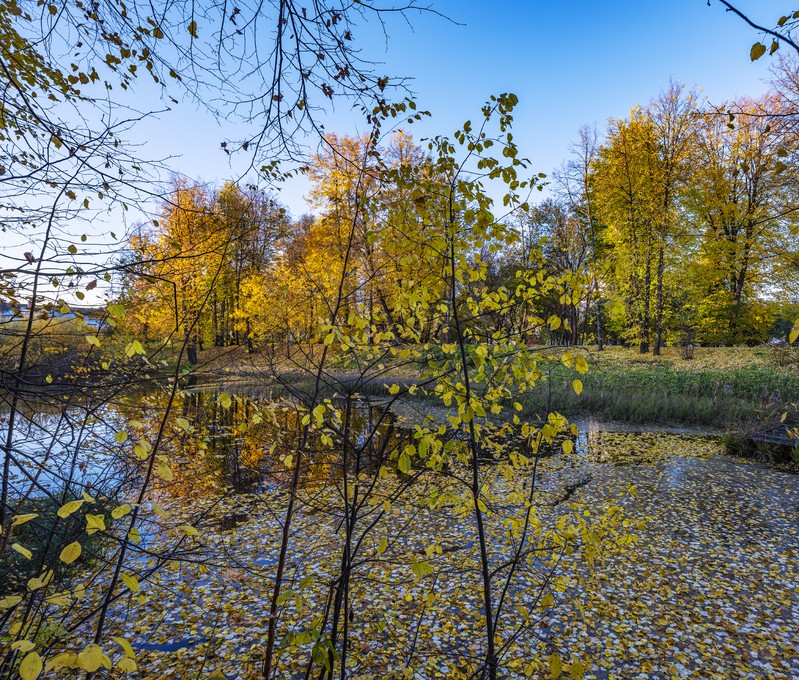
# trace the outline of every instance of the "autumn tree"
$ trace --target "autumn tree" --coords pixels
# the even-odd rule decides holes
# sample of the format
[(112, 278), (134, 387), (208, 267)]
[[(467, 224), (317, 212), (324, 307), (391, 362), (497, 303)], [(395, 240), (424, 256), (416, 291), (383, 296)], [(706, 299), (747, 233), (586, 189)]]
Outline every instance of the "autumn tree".
[(772, 276), (774, 264), (793, 250), (791, 233), (795, 220), (794, 181), (792, 167), (779, 160), (793, 154), (791, 137), (785, 134), (788, 122), (777, 96), (768, 95), (760, 100), (741, 100), (722, 107), (726, 114), (708, 113), (698, 127), (698, 155), (690, 206), (701, 232), (701, 247), (694, 271), (700, 286), (698, 297), (700, 326), (705, 338), (712, 342), (735, 343), (761, 339), (768, 326), (762, 311), (758, 311), (757, 296), (761, 286), (779, 284)]
[(601, 219), (607, 226), (607, 236), (615, 271), (614, 281), (625, 305), (629, 341), (638, 343), (641, 354), (649, 351), (652, 328), (652, 298), (653, 276), (657, 276), (658, 233), (657, 229), (660, 206), (657, 189), (661, 172), (654, 126), (642, 108), (636, 107), (626, 120), (611, 120), (606, 143), (600, 151), (596, 169), (596, 190)]
[(691, 163), (693, 155), (693, 139), (697, 116), (693, 94), (684, 92), (684, 85), (672, 82), (649, 106), (647, 112), (652, 121), (658, 165), (655, 190), (658, 194), (659, 212), (657, 231), (657, 244), (656, 307), (654, 355), (659, 355), (663, 340), (664, 283), (669, 255), (678, 248), (681, 217), (680, 210), (681, 198), (691, 179)]

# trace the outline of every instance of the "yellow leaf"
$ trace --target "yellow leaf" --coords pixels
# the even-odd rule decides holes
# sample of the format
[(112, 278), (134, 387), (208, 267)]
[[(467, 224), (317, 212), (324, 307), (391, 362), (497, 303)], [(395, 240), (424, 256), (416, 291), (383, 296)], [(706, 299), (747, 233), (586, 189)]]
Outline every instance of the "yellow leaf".
[(127, 673), (131, 673), (137, 671), (137, 665), (134, 659), (127, 657), (123, 657), (117, 662), (116, 666), (117, 670)]
[(35, 577), (28, 580), (27, 585), (28, 589), (32, 591), (37, 590), (49, 584), (52, 579), (54, 575), (53, 571), (48, 569), (44, 571), (40, 577)]
[(138, 580), (135, 576), (127, 574), (122, 574), (121, 579), (128, 588), (133, 592), (138, 592), (140, 588), (140, 585)]
[(117, 520), (123, 517), (131, 511), (131, 507), (128, 503), (124, 503), (113, 510), (111, 514), (113, 519)]
[(101, 514), (95, 515), (87, 513), (85, 517), (87, 525), (86, 532), (90, 535), (99, 531), (103, 531), (106, 529), (104, 521), (104, 516)]
[(387, 541), (386, 537), (383, 537), (383, 538), (377, 549), (378, 556), (384, 553), (387, 548)]
[(577, 356), (575, 363), (575, 367), (577, 371), (581, 374), (585, 374), (589, 370), (589, 366), (586, 360), (583, 356)]
[(0, 609), (7, 609), (15, 606), (21, 602), (23, 598), (17, 595), (13, 595), (11, 596), (7, 596), (1, 599), (0, 600)]
[(66, 546), (60, 553), (60, 560), (67, 564), (71, 564), (80, 556), (82, 549), (80, 543), (76, 541)]
[(550, 678), (554, 679), (559, 678), (562, 673), (562, 663), (559, 656), (554, 653), (548, 657), (548, 661), (550, 669)]
[(17, 515), (12, 518), (11, 527), (18, 526), (38, 517), (38, 513), (28, 513), (30, 514)]
[(32, 555), (31, 551), (26, 548), (18, 543), (11, 544), (11, 548), (22, 555), (27, 559), (31, 559)]
[(579, 396), (583, 390), (583, 386), (582, 382), (578, 379), (575, 379), (572, 384), (575, 393)]
[(104, 665), (104, 658), (106, 658), (100, 646), (96, 644), (92, 643), (84, 648), (78, 655), (77, 660), (78, 667), (91, 673), (99, 669), (101, 665)]
[(47, 671), (56, 670), (60, 670), (63, 668), (78, 668), (77, 654), (70, 652), (63, 652), (58, 654), (47, 662), (45, 669)]
[(193, 537), (198, 535), (197, 529), (190, 525), (181, 525), (179, 528), (183, 530), (187, 535)]
[(757, 42), (752, 45), (750, 52), (750, 57), (751, 61), (755, 61), (764, 55), (767, 49), (766, 46), (759, 42)]
[(132, 659), (136, 658), (135, 657), (135, 653), (131, 645), (128, 640), (122, 637), (114, 637), (113, 640), (117, 642), (123, 649), (126, 656)]
[(579, 660), (574, 660), (571, 664), (570, 670), (570, 674), (573, 680), (581, 680), (584, 676), (585, 672), (585, 668), (583, 664)]
[(159, 477), (165, 481), (172, 481), (174, 477), (171, 469), (167, 465), (162, 463), (158, 465), (156, 469), (156, 473)]
[(153, 512), (157, 515), (165, 519), (169, 519), (169, 514), (159, 505), (155, 503), (152, 504)]
[(799, 337), (799, 318), (795, 322), (793, 327), (789, 335), (789, 341), (792, 345)]
[(58, 606), (67, 606), (71, 604), (72, 600), (67, 593), (55, 593), (51, 595), (46, 597), (46, 603)]
[(38, 653), (32, 652), (27, 654), (20, 664), (19, 669), (19, 674), (22, 680), (34, 680), (39, 677), (43, 667), (42, 660)]
[(35, 644), (28, 640), (19, 640), (11, 643), (11, 649), (23, 653), (28, 652), (35, 648)]
[(84, 500), (74, 500), (76, 501), (71, 501), (63, 505), (57, 512), (58, 516), (61, 518), (66, 518), (80, 508), (84, 502)]

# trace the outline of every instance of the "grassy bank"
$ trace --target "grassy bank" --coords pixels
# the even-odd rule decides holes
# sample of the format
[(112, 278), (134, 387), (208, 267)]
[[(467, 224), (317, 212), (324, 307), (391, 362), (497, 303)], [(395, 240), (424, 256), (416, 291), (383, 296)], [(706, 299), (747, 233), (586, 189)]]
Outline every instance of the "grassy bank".
[[(642, 355), (633, 349), (614, 347), (598, 352), (595, 347), (575, 348), (574, 353), (584, 353), (591, 368), (582, 378), (583, 390), (578, 397), (571, 388), (576, 372), (556, 363), (550, 366), (546, 377), (535, 391), (522, 399), (527, 416), (541, 415), (549, 408), (568, 414), (589, 413), (598, 417), (637, 423), (682, 423), (731, 430), (755, 429), (778, 421), (781, 414), (795, 409), (799, 399), (799, 348), (762, 346), (758, 347), (695, 348), (692, 358), (686, 358), (681, 348), (665, 348), (662, 356)], [(257, 368), (258, 356), (247, 355), (240, 349), (203, 352), (200, 363), (218, 370), (210, 372), (223, 382), (263, 378), (269, 371)], [(359, 392), (375, 396), (385, 395), (384, 382), (412, 384), (419, 374), (404, 365), (368, 382), (359, 386)], [(343, 364), (330, 369), (330, 383), (324, 392), (345, 391), (357, 373)], [(287, 368), (285, 375), (297, 390), (313, 390), (313, 377)]]
[(798, 350), (784, 347), (728, 348), (696, 348), (693, 359), (684, 359), (678, 348), (669, 348), (662, 357), (642, 356), (634, 350), (614, 347), (602, 352), (586, 348), (590, 369), (582, 378), (583, 392), (578, 397), (570, 386), (575, 374), (561, 366), (553, 367), (546, 382), (525, 400), (528, 411), (539, 412), (549, 407), (567, 413), (584, 412), (607, 418), (637, 423), (682, 423), (726, 429), (753, 429), (777, 421), (782, 413), (793, 410), (799, 399)]

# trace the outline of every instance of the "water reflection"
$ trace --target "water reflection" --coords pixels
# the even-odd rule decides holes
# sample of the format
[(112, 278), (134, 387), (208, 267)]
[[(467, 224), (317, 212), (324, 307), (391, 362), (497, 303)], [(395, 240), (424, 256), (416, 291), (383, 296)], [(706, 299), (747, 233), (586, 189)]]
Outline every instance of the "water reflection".
[[(114, 436), (122, 427), (121, 416), (113, 406), (93, 407), (88, 404), (79, 405), (73, 404), (59, 408), (51, 403), (28, 404), (17, 413), (10, 439), (12, 456), (9, 479), (11, 497), (28, 497), (32, 495), (57, 493), (72, 497), (79, 496), (81, 492), (98, 493), (112, 497), (123, 490), (135, 472), (120, 443)], [(7, 411), (0, 414), (0, 430), (5, 441), (11, 426), (10, 415)]]
[[(170, 442), (170, 457), (173, 461), (174, 478), (170, 485), (170, 493), (182, 495), (197, 493), (250, 493), (281, 489), (289, 483), (296, 454), (302, 449), (301, 485), (322, 484), (339, 479), (346, 469), (347, 474), (373, 473), (409, 435), (395, 426), (392, 415), (367, 400), (335, 400), (329, 404), (323, 430), (313, 429), (303, 442), (303, 418), (308, 411), (291, 403), (276, 403), (257, 397), (197, 391), (183, 397), (175, 413), (191, 423), (192, 431), (178, 435)], [(336, 410), (336, 417), (330, 418), (331, 410)]]
[[(154, 484), (173, 496), (184, 497), (279, 491), (290, 482), (295, 457), (301, 449), (301, 486), (335, 483), (345, 474), (374, 473), (413, 433), (397, 426), (392, 415), (385, 408), (366, 399), (332, 400), (328, 405), (323, 429), (312, 428), (307, 440), (303, 441), (303, 419), (308, 410), (293, 402), (275, 402), (269, 395), (242, 390), (235, 397), (223, 392), (195, 391), (179, 395), (173, 400), (164, 392), (139, 393), (98, 405), (83, 403), (62, 405), (57, 402), (31, 405), (17, 423), (12, 444), (18, 464), (12, 470), (12, 487), (20, 498), (38, 490), (78, 497), (82, 491), (99, 491), (112, 497), (140, 484), (150, 464), (152, 448), (158, 445), (156, 471), (162, 462), (170, 468), (170, 475), (154, 475)], [(655, 448), (678, 454), (682, 445), (694, 447), (703, 439), (695, 430), (655, 428), (644, 434), (618, 424), (586, 419), (577, 422), (576, 453), (599, 462), (630, 462), (628, 454), (640, 449), (644, 456)], [(0, 423), (7, 428), (9, 415), (0, 413)]]
[[(16, 465), (12, 465), (12, 494), (21, 498), (44, 493), (78, 497), (82, 491), (99, 492), (111, 498), (138, 486), (143, 479), (155, 454), (154, 483), (172, 495), (188, 497), (197, 494), (249, 493), (283, 489), (290, 479), (294, 458), (302, 448), (301, 485), (311, 485), (339, 479), (346, 469), (348, 474), (373, 473), (410, 434), (396, 427), (392, 415), (367, 400), (334, 400), (328, 404), (324, 429), (313, 428), (306, 441), (302, 441), (305, 409), (291, 402), (276, 403), (266, 396), (230, 395), (225, 393), (197, 391), (179, 395), (171, 402), (169, 394), (154, 392), (135, 394), (99, 405), (72, 402), (63, 405), (44, 401), (31, 405), (16, 418), (12, 441)], [(0, 413), (0, 425), (8, 430), (9, 413)], [(171, 474), (157, 474), (162, 463), (169, 467)]]

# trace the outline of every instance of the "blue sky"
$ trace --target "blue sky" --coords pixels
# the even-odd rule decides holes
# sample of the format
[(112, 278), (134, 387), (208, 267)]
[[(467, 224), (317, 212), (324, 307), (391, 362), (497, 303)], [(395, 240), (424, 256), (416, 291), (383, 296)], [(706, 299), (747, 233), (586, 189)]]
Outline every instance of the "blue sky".
[[(533, 160), (533, 170), (549, 173), (564, 160), (581, 124), (594, 123), (603, 131), (609, 117), (625, 117), (633, 105), (645, 103), (667, 85), (670, 77), (702, 90), (701, 94), (714, 102), (743, 95), (758, 96), (767, 89), (769, 58), (750, 63), (749, 48), (759, 35), (712, 0), (593, 0), (520, 0), (431, 0), (432, 7), (453, 21), (428, 14), (410, 14), (410, 25), (400, 20), (389, 24), (388, 46), (377, 27), (360, 27), (353, 36), (367, 57), (383, 62), (385, 73), (410, 76), (420, 108), (431, 110), (432, 119), (410, 129), (416, 138), (452, 132), (467, 119), (478, 116), (481, 104), (492, 94), (510, 90), (521, 98), (515, 117), (515, 138), (523, 155)], [(216, 183), (237, 175), (218, 145), (229, 134), (240, 138), (240, 131), (230, 131), (196, 111), (192, 104), (181, 104), (156, 121), (148, 121), (136, 131), (152, 153), (175, 155), (171, 167), (193, 178)], [(761, 23), (773, 25), (785, 7), (785, 2), (741, 0), (737, 5)], [(326, 122), (327, 130), (353, 135), (363, 126), (347, 107), (339, 105)], [(280, 195), (295, 216), (307, 210), (303, 197), (308, 187), (301, 181), (291, 182)]]

